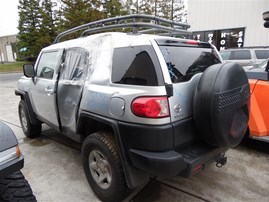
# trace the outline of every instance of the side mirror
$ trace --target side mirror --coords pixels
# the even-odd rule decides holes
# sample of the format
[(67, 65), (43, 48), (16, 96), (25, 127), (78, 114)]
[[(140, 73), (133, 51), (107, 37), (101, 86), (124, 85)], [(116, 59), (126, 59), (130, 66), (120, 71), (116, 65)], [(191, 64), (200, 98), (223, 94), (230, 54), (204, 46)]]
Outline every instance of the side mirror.
[(31, 64), (24, 64), (23, 67), (23, 71), (25, 76), (28, 77), (34, 77), (35, 75), (34, 66)]

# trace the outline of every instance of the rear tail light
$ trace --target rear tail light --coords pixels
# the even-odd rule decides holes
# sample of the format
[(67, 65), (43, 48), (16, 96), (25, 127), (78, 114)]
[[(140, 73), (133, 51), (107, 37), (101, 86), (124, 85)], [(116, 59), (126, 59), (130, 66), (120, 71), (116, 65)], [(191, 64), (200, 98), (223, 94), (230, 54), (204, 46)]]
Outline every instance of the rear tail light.
[(13, 147), (9, 149), (5, 150), (1, 152), (0, 153), (0, 166), (4, 164), (5, 163), (9, 162), (15, 159), (20, 157), (21, 153), (20, 154), (19, 146), (15, 146), (17, 147)]
[(148, 118), (162, 118), (167, 117), (170, 115), (169, 110), (168, 101), (167, 97), (141, 97), (134, 99), (131, 105), (132, 112), (137, 116)]
[(21, 154), (21, 152), (19, 146), (17, 144), (16, 149), (16, 151), (19, 158)]
[(199, 43), (200, 42), (193, 40), (189, 40), (185, 42), (187, 43), (185, 44), (198, 45)]

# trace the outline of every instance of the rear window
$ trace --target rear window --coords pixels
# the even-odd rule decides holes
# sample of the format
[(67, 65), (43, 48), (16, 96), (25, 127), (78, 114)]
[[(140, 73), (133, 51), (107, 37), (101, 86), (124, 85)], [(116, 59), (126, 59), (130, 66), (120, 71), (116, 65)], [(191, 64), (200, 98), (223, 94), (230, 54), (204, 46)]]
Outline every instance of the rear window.
[(255, 52), (257, 59), (265, 59), (269, 58), (269, 50), (255, 50)]
[(219, 58), (217, 53), (211, 48), (192, 47), (170, 46), (159, 46), (162, 53), (166, 62), (167, 66), (172, 82), (175, 83), (186, 81), (191, 79), (192, 76), (196, 74), (204, 71), (210, 66), (221, 62)]
[(238, 50), (236, 51), (232, 51), (230, 56), (230, 60), (246, 60), (251, 59), (251, 54), (249, 50)]
[(114, 83), (131, 85), (154, 86), (162, 85), (161, 80), (161, 75), (160, 66), (158, 62), (156, 55), (151, 46), (136, 46), (138, 47), (133, 47), (115, 48), (113, 56), (112, 79), (113, 84)]

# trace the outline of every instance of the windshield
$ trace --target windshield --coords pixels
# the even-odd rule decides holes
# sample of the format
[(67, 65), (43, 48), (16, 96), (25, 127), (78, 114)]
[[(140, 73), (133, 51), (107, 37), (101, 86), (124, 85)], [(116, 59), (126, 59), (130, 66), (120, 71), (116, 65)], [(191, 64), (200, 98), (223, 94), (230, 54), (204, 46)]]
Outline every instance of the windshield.
[(218, 55), (213, 48), (188, 47), (174, 46), (159, 46), (167, 65), (172, 82), (175, 83), (186, 81), (190, 80), (192, 76), (196, 74), (204, 71), (210, 66), (221, 62)]

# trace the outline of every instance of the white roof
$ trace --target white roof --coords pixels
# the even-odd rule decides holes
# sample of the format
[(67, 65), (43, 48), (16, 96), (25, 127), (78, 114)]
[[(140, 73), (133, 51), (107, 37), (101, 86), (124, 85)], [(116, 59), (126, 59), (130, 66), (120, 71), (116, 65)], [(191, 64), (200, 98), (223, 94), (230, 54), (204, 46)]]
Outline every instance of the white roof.
[(56, 49), (67, 48), (78, 47), (90, 50), (97, 47), (100, 47), (100, 43), (104, 43), (105, 41), (106, 46), (101, 46), (105, 49), (111, 47), (115, 48), (120, 47), (132, 46), (145, 45), (150, 45), (150, 38), (159, 38), (160, 36), (153, 35), (137, 34), (132, 34), (116, 32), (108, 32), (106, 33), (96, 34), (85, 37), (70, 40), (50, 45), (42, 50), (44, 51)]
[[(117, 32), (107, 32), (105, 33), (95, 34), (88, 36), (70, 40), (54, 44), (51, 45), (43, 49), (43, 51), (66, 48), (78, 47), (83, 48), (87, 50), (90, 50), (98, 48), (99, 49), (107, 49), (121, 47), (133, 46), (144, 45), (151, 45), (150, 40), (151, 39), (158, 39), (162, 38), (169, 39), (169, 38), (174, 39), (176, 38), (171, 37), (163, 36), (144, 34), (136, 34)], [(183, 40), (185, 39), (180, 39)]]

